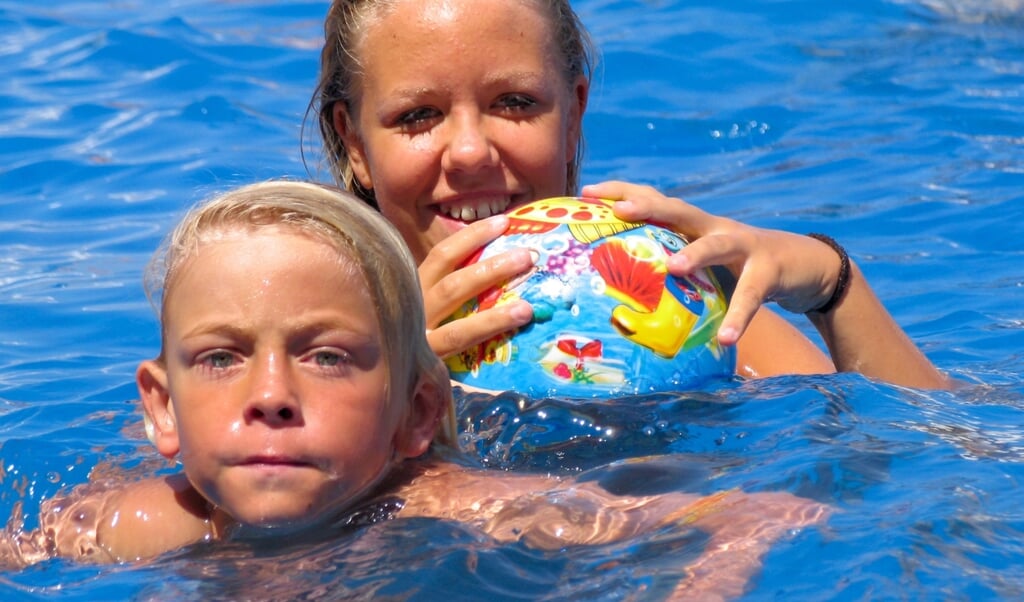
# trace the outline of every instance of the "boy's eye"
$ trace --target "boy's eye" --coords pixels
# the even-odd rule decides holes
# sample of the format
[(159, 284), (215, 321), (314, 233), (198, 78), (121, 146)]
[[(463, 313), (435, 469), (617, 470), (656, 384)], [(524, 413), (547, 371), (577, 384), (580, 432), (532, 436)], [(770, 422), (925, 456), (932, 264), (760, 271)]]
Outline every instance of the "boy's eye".
[(346, 363), (346, 357), (339, 353), (330, 351), (319, 351), (315, 353), (314, 358), (318, 366), (325, 367), (334, 367)]
[(234, 358), (231, 353), (224, 351), (217, 351), (206, 355), (201, 362), (212, 368), (226, 368), (231, 366), (234, 362)]

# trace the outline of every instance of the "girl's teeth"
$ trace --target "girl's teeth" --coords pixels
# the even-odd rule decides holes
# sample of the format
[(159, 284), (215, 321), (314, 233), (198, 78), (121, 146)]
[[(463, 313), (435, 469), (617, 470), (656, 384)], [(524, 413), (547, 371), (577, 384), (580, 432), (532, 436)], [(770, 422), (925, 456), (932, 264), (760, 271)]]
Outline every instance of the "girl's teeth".
[(509, 199), (498, 199), (478, 206), (468, 205), (461, 206), (453, 205), (447, 207), (442, 211), (453, 218), (466, 222), (471, 222), (498, 214), (505, 210), (510, 204)]

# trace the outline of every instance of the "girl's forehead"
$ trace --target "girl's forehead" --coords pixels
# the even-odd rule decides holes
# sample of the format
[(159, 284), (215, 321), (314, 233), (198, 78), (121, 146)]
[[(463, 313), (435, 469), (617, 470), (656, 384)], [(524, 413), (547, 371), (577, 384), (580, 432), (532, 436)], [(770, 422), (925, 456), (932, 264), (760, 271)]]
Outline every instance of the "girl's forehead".
[[(468, 26), (485, 22), (499, 15), (503, 17), (502, 22), (508, 27), (514, 27), (518, 19), (510, 18), (527, 12), (540, 17), (547, 23), (550, 18), (542, 3), (535, 0), (399, 0), (391, 2), (381, 2), (365, 14), (367, 20), (363, 23), (365, 30), (381, 24), (407, 26), (414, 23), (428, 27), (440, 27), (453, 22)], [(394, 35), (399, 32), (391, 30), (389, 34)]]
[[(440, 0), (403, 0), (387, 10), (369, 17), (353, 42), (353, 52), (363, 69), (360, 79), (383, 77), (389, 80), (408, 75), (428, 77), (429, 73), (456, 78), (468, 71), (496, 70), (560, 72), (559, 46), (553, 36), (554, 27), (546, 13), (536, 3), (529, 0), (471, 0), (465, 3)], [(516, 66), (525, 61), (529, 67)]]

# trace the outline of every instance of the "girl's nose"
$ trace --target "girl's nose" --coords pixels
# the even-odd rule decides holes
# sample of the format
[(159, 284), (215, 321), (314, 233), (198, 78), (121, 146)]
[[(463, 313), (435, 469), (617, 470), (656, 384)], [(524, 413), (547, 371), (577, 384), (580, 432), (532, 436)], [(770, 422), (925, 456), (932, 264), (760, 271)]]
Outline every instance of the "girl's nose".
[(497, 164), (498, 159), (496, 149), (488, 137), (483, 123), (479, 114), (453, 114), (449, 116), (450, 134), (442, 160), (442, 164), (445, 170), (451, 172), (463, 171), (470, 172)]
[(284, 426), (301, 421), (301, 407), (290, 378), (286, 364), (278, 360), (276, 356), (272, 355), (264, 360), (257, 360), (253, 376), (253, 385), (245, 411), (246, 422), (261, 421), (274, 426)]

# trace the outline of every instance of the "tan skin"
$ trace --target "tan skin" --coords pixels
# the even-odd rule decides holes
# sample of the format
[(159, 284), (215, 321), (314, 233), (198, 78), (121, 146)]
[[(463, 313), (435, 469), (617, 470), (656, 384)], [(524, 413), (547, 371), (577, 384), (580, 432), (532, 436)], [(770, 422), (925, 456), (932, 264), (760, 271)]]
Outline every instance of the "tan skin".
[[(382, 213), (397, 226), (419, 263), (431, 346), (443, 358), (530, 322), (533, 313), (525, 301), (507, 304), (452, 322), (445, 321), (464, 301), (533, 267), (528, 251), (508, 253), (462, 268), (468, 257), (507, 229), (507, 217), (492, 214), (530, 201), (565, 194), (567, 165), (574, 157), (590, 87), (583, 75), (568, 83), (558, 69), (547, 19), (529, 3), (482, 0), (453, 4), (430, 0), (397, 3), (382, 16), (372, 17), (356, 50), (364, 66), (357, 87), (360, 95), (348, 106), (340, 101), (333, 106), (333, 126), (346, 147), (354, 175), (364, 188), (373, 189)], [(737, 373), (754, 378), (781, 374), (834, 372), (835, 366), (823, 352), (782, 317), (766, 309), (756, 312), (741, 340), (722, 340), (738, 347)]]
[[(611, 182), (584, 188), (585, 193), (623, 201), (616, 206), (616, 213), (628, 220), (647, 220), (668, 225), (694, 241), (668, 261), (669, 272), (680, 275), (711, 265), (726, 265), (738, 278), (736, 289), (719, 333), (724, 342), (734, 342), (754, 328), (764, 302), (773, 301), (789, 311), (803, 313), (820, 306), (832, 296), (840, 267), (838, 257), (826, 244), (808, 237), (785, 232), (755, 228), (729, 219), (714, 216), (678, 199), (668, 199), (652, 188), (620, 182)], [(826, 314), (810, 311), (807, 315), (827, 344), (838, 370), (856, 372), (901, 385), (924, 388), (947, 388), (953, 385), (923, 354), (896, 323), (875, 295), (856, 263), (851, 261), (851, 275), (848, 287), (837, 305)]]
[(333, 246), (311, 235), (275, 225), (224, 230), (201, 244), (164, 295), (162, 357), (140, 363), (136, 381), (155, 445), (160, 453), (183, 463), (181, 474), (103, 487), (89, 485), (43, 504), (39, 518), (45, 528), (0, 539), (0, 566), (22, 566), (57, 556), (101, 562), (146, 560), (185, 546), (246, 534), (270, 537), (319, 528), (379, 495), (402, 500), (398, 516), (463, 521), (501, 542), (516, 542), (542, 549), (609, 543), (668, 525), (692, 526), (709, 532), (710, 542), (679, 584), (678, 597), (740, 595), (772, 542), (792, 531), (826, 520), (828, 507), (784, 492), (747, 493), (731, 491), (704, 497), (678, 492), (637, 496), (613, 495), (592, 481), (471, 469), (434, 458), (428, 452), (442, 418), (453, 401), (439, 359), (432, 373), (409, 377), (387, 369), (378, 323), (362, 277)]
[[(829, 517), (829, 507), (782, 492), (746, 493), (734, 490), (703, 497), (678, 492), (650, 496), (615, 496), (593, 483), (538, 476), (470, 470), (447, 463), (428, 460), (406, 460), (375, 493), (404, 501), (398, 518), (422, 517), (466, 522), (500, 542), (519, 542), (536, 549), (556, 550), (569, 546), (607, 544), (664, 527), (698, 528), (711, 535), (701, 555), (688, 566), (671, 599), (728, 599), (742, 594), (773, 543), (799, 529), (823, 523)], [(49, 510), (61, 505), (64, 520), (85, 514), (89, 519), (59, 523), (46, 541), (38, 531), (15, 541), (0, 539), (0, 566), (22, 566), (56, 556), (102, 563), (148, 560), (181, 547), (224, 539), (242, 526), (230, 517), (212, 511), (209, 502), (193, 488), (184, 475), (140, 481), (75, 501), (51, 500)], [(99, 508), (91, 513), (79, 512), (84, 507)]]
[[(460, 269), (460, 265), (480, 247), (504, 232), (507, 222), (500, 216), (473, 224), (438, 244), (420, 266), (419, 273), (423, 284), (429, 323), (435, 326), (428, 334), (433, 348), (443, 357), (488, 339), (494, 335), (528, 323), (533, 317), (532, 310), (524, 300), (495, 307), (460, 320), (442, 324), (443, 320), (458, 308), (461, 302), (498, 283), (508, 280), (533, 267), (529, 252), (504, 254)], [(783, 374), (822, 374), (836, 371), (832, 361), (812, 342), (782, 316), (763, 307), (750, 321), (741, 340), (727, 341), (726, 345), (737, 345), (737, 373), (751, 379)]]

